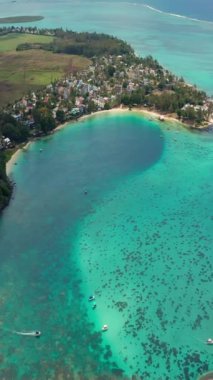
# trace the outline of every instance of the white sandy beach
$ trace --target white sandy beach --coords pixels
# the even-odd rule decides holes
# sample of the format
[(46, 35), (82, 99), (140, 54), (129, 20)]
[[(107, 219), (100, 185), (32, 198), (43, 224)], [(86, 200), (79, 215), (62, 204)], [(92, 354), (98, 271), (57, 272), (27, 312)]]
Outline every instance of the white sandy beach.
[(18, 158), (21, 152), (21, 151), (26, 150), (27, 150), (29, 146), (31, 143), (31, 141), (27, 142), (25, 146), (21, 148), (18, 148), (13, 155), (12, 155), (10, 159), (6, 164), (6, 173), (8, 176), (11, 172), (13, 165), (15, 165)]
[[(150, 118), (150, 117), (154, 119), (159, 120), (161, 114), (154, 111), (151, 111), (144, 108), (139, 108), (135, 107), (130, 111), (128, 107), (117, 107), (112, 109), (99, 111), (88, 115), (84, 115), (75, 121), (69, 120), (71, 121), (66, 121), (65, 123), (61, 124), (54, 129), (53, 133), (57, 132), (66, 127), (70, 125), (76, 126), (78, 120), (79, 121), (85, 120), (91, 117), (97, 117), (101, 115), (122, 113), (133, 112), (139, 113), (143, 116), (146, 116)], [(31, 142), (35, 141), (36, 140), (32, 140), (28, 142), (27, 142), (25, 146), (21, 148), (17, 149), (17, 151), (13, 154), (8, 162), (7, 161), (6, 168), (6, 172), (8, 176), (11, 172), (13, 165), (17, 163), (16, 162), (22, 150), (27, 150)], [(168, 121), (178, 123), (176, 122), (180, 123), (177, 119), (171, 116), (165, 115), (163, 115), (164, 121)], [(163, 126), (163, 121), (162, 124)]]
[[(167, 115), (163, 115), (155, 111), (151, 111), (146, 109), (146, 108), (133, 107), (130, 112), (129, 107), (118, 107), (108, 110), (104, 110), (93, 113), (89, 115), (85, 115), (83, 116), (78, 120), (83, 120), (88, 118), (89, 117), (97, 116), (106, 114), (111, 113), (115, 113), (134, 112), (139, 113), (144, 116), (150, 117), (154, 119), (159, 120), (162, 115), (165, 121), (167, 121), (179, 123), (183, 125), (185, 125), (179, 121), (179, 120), (171, 116)], [(57, 127), (60, 128), (60, 127), (61, 126)]]

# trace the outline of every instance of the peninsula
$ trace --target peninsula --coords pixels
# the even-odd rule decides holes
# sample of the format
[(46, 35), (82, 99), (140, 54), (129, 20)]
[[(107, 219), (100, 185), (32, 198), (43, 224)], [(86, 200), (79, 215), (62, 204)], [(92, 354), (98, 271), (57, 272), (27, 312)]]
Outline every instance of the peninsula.
[[(0, 177), (0, 210), (7, 204), (11, 191), (11, 186), (8, 181), (5, 172), (5, 153), (15, 148), (18, 144), (26, 142), (30, 139), (50, 133), (60, 124), (94, 112), (111, 109), (123, 105), (129, 108), (135, 107), (157, 112), (161, 115), (160, 119), (164, 120), (165, 116), (169, 115), (185, 123), (192, 128), (207, 128), (213, 117), (213, 100), (194, 86), (187, 84), (183, 78), (179, 78), (164, 68), (154, 59), (150, 56), (143, 58), (137, 57), (131, 47), (125, 42), (114, 37), (103, 34), (91, 33), (79, 33), (57, 29), (44, 29), (18, 27), (0, 28), (0, 38), (8, 40), (11, 36), (19, 41), (13, 53), (1, 52), (2, 61), (5, 57), (11, 56), (19, 61), (24, 57), (25, 69), (19, 78), (21, 87), (25, 82), (25, 87), (19, 88), (19, 97), (15, 100), (12, 96), (7, 105), (3, 104), (0, 116), (0, 152), (1, 156)], [(29, 70), (32, 77), (32, 67), (28, 68), (26, 61), (32, 56), (41, 63), (41, 58), (47, 62), (58, 62), (57, 68), (62, 60), (66, 63), (59, 75), (50, 79), (39, 86), (27, 81)], [(0, 79), (0, 90), (5, 88), (7, 83), (12, 85), (11, 76), (8, 75), (8, 82)], [(40, 77), (44, 67), (40, 65)], [(27, 93), (21, 93), (20, 91), (28, 89)], [(16, 76), (16, 89), (19, 83)], [(24, 37), (20, 43), (20, 36)], [(83, 58), (83, 64), (79, 64)]]

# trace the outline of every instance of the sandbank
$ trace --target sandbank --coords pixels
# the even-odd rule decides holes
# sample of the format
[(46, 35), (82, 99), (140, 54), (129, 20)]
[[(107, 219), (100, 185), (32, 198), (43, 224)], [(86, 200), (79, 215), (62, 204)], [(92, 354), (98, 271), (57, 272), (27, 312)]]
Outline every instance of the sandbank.
[(45, 18), (42, 16), (13, 16), (11, 17), (6, 17), (0, 18), (0, 24), (3, 23), (17, 23), (32, 22), (39, 21)]

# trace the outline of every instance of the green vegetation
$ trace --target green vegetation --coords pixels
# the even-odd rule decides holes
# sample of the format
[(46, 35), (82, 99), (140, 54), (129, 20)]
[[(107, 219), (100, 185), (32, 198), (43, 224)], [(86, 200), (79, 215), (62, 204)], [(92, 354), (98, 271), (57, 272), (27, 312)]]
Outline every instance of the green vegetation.
[(0, 210), (2, 210), (9, 202), (12, 191), (12, 186), (8, 179), (7, 180), (6, 171), (6, 161), (5, 156), (1, 151), (0, 153)]
[(52, 42), (53, 40), (53, 36), (41, 35), (37, 34), (17, 33), (9, 33), (0, 35), (0, 52), (13, 51), (15, 51), (18, 45), (27, 43), (38, 44), (47, 44)]
[[(50, 83), (54, 82), (58, 79), (69, 75), (83, 69), (87, 68), (91, 62), (87, 57), (91, 57), (95, 55), (133, 53), (132, 49), (124, 42), (113, 37), (102, 35), (85, 33), (63, 32), (61, 29), (49, 32), (39, 31), (35, 28), (29, 28), (31, 33), (24, 33), (24, 27), (17, 30), (13, 27), (9, 28), (10, 34), (6, 28), (0, 29), (0, 106), (4, 106), (27, 93), (30, 89), (37, 90)], [(12, 144), (19, 144), (27, 140), (32, 133), (27, 125), (16, 121), (14, 117), (7, 113), (0, 114), (0, 137), (8, 138)], [(32, 112), (32, 116), (35, 123), (36, 127), (33, 133), (38, 136), (49, 132), (56, 127), (56, 122), (52, 115), (52, 109), (55, 104), (50, 102), (47, 104), (37, 103)], [(5, 171), (6, 151), (0, 153), (0, 210), (8, 204), (11, 195), (12, 188)], [(1, 19), (2, 22), (13, 22), (36, 21), (37, 19), (22, 18)], [(62, 123), (65, 119), (65, 112), (59, 109), (56, 114), (56, 120)], [(96, 109), (95, 105), (91, 100), (88, 105), (88, 113)], [(109, 67), (108, 75), (113, 75), (114, 69)]]
[[(19, 122), (14, 119), (11, 115), (3, 112), (0, 116), (0, 137), (8, 138), (12, 142), (13, 146), (20, 144), (27, 141), (31, 134), (29, 129), (26, 125)], [(6, 175), (6, 160), (10, 159), (11, 153), (15, 150), (12, 149), (4, 151), (0, 151), (0, 211), (9, 203), (12, 191), (12, 185), (8, 179)], [(55, 128), (56, 124), (54, 119), (52, 116), (50, 108), (47, 105), (46, 107), (39, 105), (33, 110), (33, 116), (36, 123), (36, 134), (39, 135), (46, 134)]]
[[(205, 99), (205, 93), (196, 90), (192, 87), (182, 87), (177, 84), (174, 85), (172, 90), (159, 91), (155, 92), (151, 86), (144, 86), (144, 88), (135, 91), (130, 94), (124, 94), (121, 98), (121, 102), (127, 106), (142, 105), (147, 104), (145, 105), (149, 107), (163, 113), (168, 113), (173, 114), (184, 121), (193, 123), (200, 124), (206, 119), (206, 111), (203, 111), (200, 107), (202, 106)], [(195, 108), (198, 106), (198, 109)]]
[(135, 70), (146, 67), (146, 78), (143, 84), (145, 84), (131, 91), (127, 91), (127, 82), (123, 82), (123, 89), (121, 99), (121, 103), (129, 107), (136, 106), (145, 106), (149, 108), (163, 113), (172, 114), (188, 124), (199, 125), (208, 119), (212, 108), (209, 104), (204, 107), (204, 104), (207, 98), (205, 92), (199, 90), (194, 86), (187, 85), (182, 78), (178, 78), (166, 70), (155, 60), (150, 56), (143, 58), (137, 58), (136, 61)]
[(213, 101), (207, 98), (206, 94), (195, 87), (185, 83), (183, 79), (177, 77), (163, 67), (154, 59), (150, 56), (143, 58), (136, 57), (131, 47), (124, 42), (116, 38), (102, 34), (90, 33), (77, 33), (60, 29), (50, 30), (39, 30), (35, 28), (12, 27), (10, 28), (0, 28), (0, 42), (2, 41), (2, 52), (0, 52), (0, 105), (7, 105), (0, 115), (0, 150), (5, 152), (1, 157), (0, 208), (7, 203), (10, 186), (5, 173), (5, 154), (16, 146), (25, 142), (31, 137), (41, 136), (49, 133), (60, 123), (70, 120), (76, 119), (82, 115), (117, 106), (124, 104), (130, 108), (140, 106), (165, 114), (169, 113), (190, 125), (194, 128), (207, 125), (212, 116), (213, 108)]
[[(0, 107), (3, 107), (24, 95), (30, 90), (36, 90), (60, 78), (65, 77), (69, 73), (84, 69), (91, 63), (87, 58), (95, 55), (99, 56), (105, 54), (133, 54), (132, 49), (124, 42), (118, 39), (104, 34), (90, 33), (77, 33), (69, 31), (65, 32), (61, 29), (51, 30), (37, 30), (37, 28), (27, 28), (31, 33), (24, 33), (25, 28), (21, 27), (19, 32), (13, 27), (8, 29), (2, 28), (0, 31)], [(60, 54), (60, 60), (56, 53)], [(8, 34), (8, 30), (13, 32)]]
[[(0, 107), (3, 107), (24, 95), (30, 90), (36, 90), (69, 74), (70, 72), (84, 69), (90, 64), (90, 60), (84, 57), (61, 54), (59, 60), (57, 55), (47, 51), (39, 50), (33, 50), (29, 51), (22, 51), (24, 52), (11, 51), (0, 53)], [(33, 36), (36, 37), (44, 37), (42, 36)]]
[(56, 127), (56, 123), (52, 115), (50, 107), (41, 105), (40, 106), (39, 102), (33, 111), (33, 116), (36, 126), (37, 133), (47, 134), (48, 133), (51, 131)]
[(53, 31), (55, 36), (54, 41), (46, 44), (35, 45), (31, 42), (27, 43), (21, 43), (17, 48), (17, 50), (23, 50), (37, 48), (52, 51), (55, 53), (59, 53), (81, 55), (90, 58), (94, 56), (102, 56), (105, 54), (109, 55), (130, 54), (134, 54), (132, 48), (128, 44), (123, 41), (111, 36), (103, 34), (91, 33), (84, 32), (80, 33), (75, 32), (71, 31), (66, 31), (66, 32), (61, 29), (57, 29)]
[(0, 113), (0, 136), (4, 136), (5, 138), (9, 138), (13, 143), (18, 144), (24, 142), (28, 139), (29, 135), (29, 129), (24, 125), (15, 120), (15, 118), (11, 116), (12, 115), (6, 113), (2, 113), (1, 115)]
[(13, 17), (8, 17), (0, 18), (0, 23), (19, 23), (30, 22), (39, 21), (45, 18), (42, 16), (15, 16)]
[(60, 61), (58, 56), (50, 52), (33, 50), (34, 51), (14, 52), (0, 54), (0, 81), (6, 81), (10, 83), (17, 83), (33, 85), (45, 85), (54, 81), (59, 78), (64, 76), (74, 70), (81, 70), (87, 67), (91, 63), (88, 59), (81, 57), (62, 54), (60, 56)]

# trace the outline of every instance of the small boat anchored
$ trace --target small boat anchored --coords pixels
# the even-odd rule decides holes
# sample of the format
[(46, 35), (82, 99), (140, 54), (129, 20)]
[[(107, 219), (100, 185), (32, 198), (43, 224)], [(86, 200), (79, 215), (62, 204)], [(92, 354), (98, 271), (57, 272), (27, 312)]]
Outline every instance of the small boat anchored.
[(108, 325), (106, 323), (104, 326), (103, 324), (102, 331), (107, 331), (108, 329)]
[(206, 342), (207, 345), (213, 345), (213, 339), (209, 338), (208, 338)]
[(95, 300), (95, 296), (94, 295), (90, 295), (92, 296), (89, 296), (88, 301), (92, 301)]
[(41, 336), (41, 332), (39, 331), (22, 332), (15, 331), (14, 332), (15, 334), (25, 336), (39, 337)]

